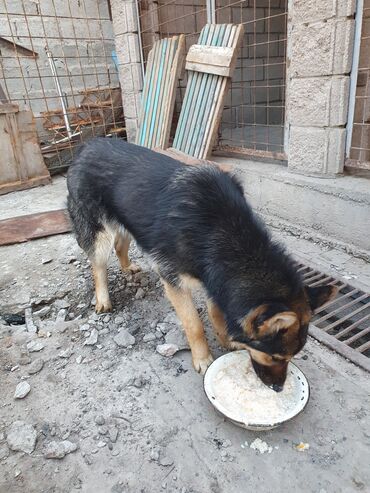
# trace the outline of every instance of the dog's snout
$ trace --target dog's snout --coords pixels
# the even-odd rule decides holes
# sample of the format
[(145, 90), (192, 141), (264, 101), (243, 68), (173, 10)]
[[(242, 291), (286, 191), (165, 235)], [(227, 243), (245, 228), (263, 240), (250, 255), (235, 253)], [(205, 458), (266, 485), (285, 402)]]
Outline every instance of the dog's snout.
[(257, 375), (262, 381), (264, 384), (272, 389), (276, 392), (281, 392), (283, 389), (287, 374), (287, 370), (288, 362), (284, 361), (271, 365), (264, 365), (256, 361), (252, 358), (253, 367)]
[(281, 392), (283, 389), (283, 385), (275, 384), (274, 383), (271, 387), (273, 391), (274, 390), (276, 392)]

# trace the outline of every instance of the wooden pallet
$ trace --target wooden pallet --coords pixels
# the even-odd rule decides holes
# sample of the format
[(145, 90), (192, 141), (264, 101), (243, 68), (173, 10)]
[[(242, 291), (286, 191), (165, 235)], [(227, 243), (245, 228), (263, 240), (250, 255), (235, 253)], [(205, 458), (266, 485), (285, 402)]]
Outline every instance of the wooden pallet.
[(177, 82), (183, 65), (185, 46), (185, 36), (181, 35), (160, 40), (155, 43), (149, 54), (148, 59), (142, 97), (138, 129), (136, 137), (136, 144), (151, 148), (157, 147), (162, 148), (168, 147), (169, 137), (172, 121), (175, 99)]
[(208, 24), (202, 29), (199, 39), (198, 44), (191, 47), (186, 58), (186, 70), (188, 70), (188, 80), (185, 94), (172, 148), (200, 159), (207, 159), (211, 152), (221, 118), (225, 98), (233, 71), (235, 67), (239, 48), (243, 38), (243, 26), (230, 24)]

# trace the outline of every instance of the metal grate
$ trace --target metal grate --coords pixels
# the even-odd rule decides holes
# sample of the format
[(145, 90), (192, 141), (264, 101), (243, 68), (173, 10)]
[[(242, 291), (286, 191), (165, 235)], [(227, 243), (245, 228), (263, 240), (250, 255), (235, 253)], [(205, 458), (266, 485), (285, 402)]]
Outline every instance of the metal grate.
[(313, 286), (324, 284), (332, 284), (338, 287), (339, 291), (336, 298), (316, 311), (310, 327), (310, 334), (321, 342), (370, 372), (370, 294), (319, 271), (302, 264), (297, 264), (306, 285)]
[[(224, 108), (221, 127), (219, 132), (218, 148), (224, 152), (245, 154), (254, 156), (285, 159), (284, 146), (286, 56), (287, 26), (287, 0), (218, 0), (211, 2), (204, 0), (140, 0), (139, 5), (140, 23), (144, 60), (156, 39), (182, 33), (186, 35), (186, 51), (197, 41), (201, 30), (208, 20), (215, 19), (215, 23), (226, 23), (243, 24), (245, 32), (243, 41), (232, 83)], [(180, 80), (176, 103), (174, 129), (184, 96), (186, 84), (186, 73), (184, 79)]]
[(22, 109), (31, 109), (35, 117), (41, 150), (49, 169), (54, 170), (65, 166), (70, 160), (77, 144), (95, 135), (123, 135), (125, 130), (119, 83), (114, 54), (114, 37), (108, 0), (58, 0), (21, 2), (12, 0), (0, 0), (0, 100), (15, 103)]
[[(346, 167), (351, 167), (370, 170), (370, 0), (362, 0), (363, 4), (363, 8), (360, 7), (356, 15), (356, 40), (354, 54), (354, 62), (358, 66), (353, 66), (353, 73), (351, 76), (351, 82), (353, 94), (350, 99), (350, 105), (349, 118), (351, 119), (348, 133), (349, 145), (347, 151)], [(358, 35), (361, 31), (361, 37)]]

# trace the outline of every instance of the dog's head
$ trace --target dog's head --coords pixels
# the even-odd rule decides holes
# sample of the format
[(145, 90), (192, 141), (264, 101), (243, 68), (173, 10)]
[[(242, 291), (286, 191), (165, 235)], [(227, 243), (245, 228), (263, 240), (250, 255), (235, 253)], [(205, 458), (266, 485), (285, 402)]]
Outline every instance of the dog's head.
[(259, 378), (268, 386), (278, 392), (282, 390), (287, 376), (287, 369), (290, 359), (302, 349), (306, 342), (309, 323), (314, 311), (319, 307), (326, 303), (336, 295), (338, 289), (333, 286), (322, 286), (318, 287), (305, 287), (298, 297), (289, 302), (273, 302), (261, 304), (253, 309), (240, 321), (241, 331), (232, 338), (237, 347), (244, 347), (249, 350), (254, 369)]

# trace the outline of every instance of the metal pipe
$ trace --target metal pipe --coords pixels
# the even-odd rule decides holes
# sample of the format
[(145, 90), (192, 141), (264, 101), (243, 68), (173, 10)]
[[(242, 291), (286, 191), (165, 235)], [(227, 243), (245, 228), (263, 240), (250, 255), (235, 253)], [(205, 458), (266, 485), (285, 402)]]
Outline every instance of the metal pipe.
[(216, 22), (216, 9), (215, 0), (207, 0), (206, 4), (207, 10), (207, 23), (210, 24), (215, 24)]
[(56, 68), (54, 59), (52, 53), (46, 48), (46, 52), (53, 77), (55, 84), (61, 103), (62, 110), (63, 114), (63, 117), (65, 124), (69, 140), (73, 137), (73, 131), (72, 131), (68, 117), (67, 108), (65, 102), (65, 97), (62, 91), (59, 80)]
[(353, 51), (352, 65), (350, 79), (349, 101), (347, 123), (346, 146), (346, 158), (350, 158), (350, 154), (352, 139), (353, 127), (355, 110), (357, 82), (358, 75), (359, 61), (361, 42), (362, 22), (363, 18), (364, 0), (357, 0), (355, 22), (355, 33)]
[(138, 0), (135, 0), (136, 15), (137, 19), (138, 34), (138, 38), (140, 55), (140, 59), (142, 76), (143, 81), (144, 81), (145, 73), (144, 60), (144, 56), (142, 42), (141, 26), (140, 17), (139, 11)]

